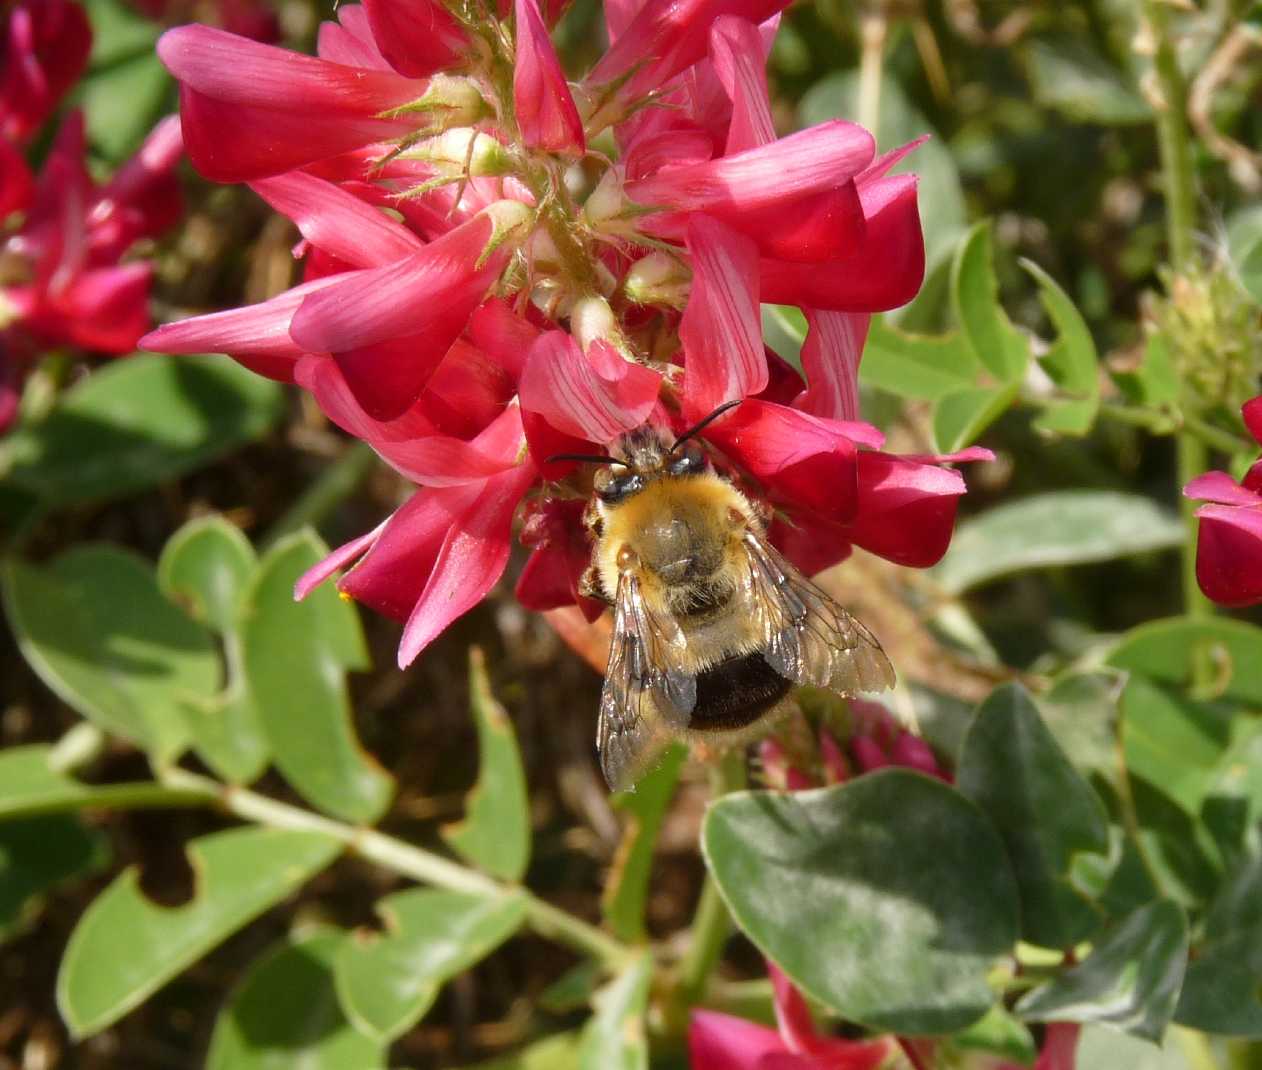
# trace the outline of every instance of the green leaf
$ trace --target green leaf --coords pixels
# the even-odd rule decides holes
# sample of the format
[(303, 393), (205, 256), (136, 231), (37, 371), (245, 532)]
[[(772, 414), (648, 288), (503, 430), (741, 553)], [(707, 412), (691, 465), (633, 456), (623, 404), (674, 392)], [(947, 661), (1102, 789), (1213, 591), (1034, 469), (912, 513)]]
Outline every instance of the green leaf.
[[(1179, 375), (1174, 365), (1169, 343), (1164, 334), (1149, 334), (1145, 347), (1143, 359), (1138, 366), (1130, 370), (1109, 370), (1112, 377), (1130, 401), (1140, 406), (1151, 409), (1171, 408), (1178, 400), (1181, 387)], [(1169, 432), (1177, 431), (1177, 424), (1172, 416), (1169, 425)]]
[(159, 584), (166, 597), (184, 606), (192, 617), (221, 634), (235, 631), (242, 595), (257, 563), (252, 547), (239, 528), (217, 515), (191, 520), (180, 528), (164, 546), (157, 568)]
[(1074, 120), (1113, 125), (1135, 124), (1153, 121), (1152, 110), (1144, 99), (1107, 60), (1088, 46), (1082, 38), (1051, 38), (1041, 36), (1029, 42), (1026, 51), (1035, 99), (1044, 106), (1052, 108)]
[(804, 314), (797, 307), (764, 303), (761, 307), (761, 325), (766, 344), (801, 373), (801, 362), (800, 353), (808, 327)]
[(245, 596), (241, 633), (243, 675), (276, 765), (289, 784), (309, 803), (344, 820), (368, 824), (379, 818), (389, 804), (395, 781), (363, 750), (354, 732), (345, 670), (367, 668), (368, 659), (355, 606), (341, 599), (331, 585), (319, 586), (300, 602), (294, 600), (294, 586), (299, 577), (328, 553), (317, 537), (308, 531), (285, 538), (270, 549), (264, 557)]
[(989, 816), (1002, 835), (1021, 896), (1021, 938), (1044, 947), (1067, 948), (1086, 938), (1100, 924), (1100, 913), (1072, 886), (1069, 873), (1077, 855), (1109, 850), (1107, 814), (1097, 795), (1071, 764), (1042, 721), (1028, 693), (1017, 683), (996, 688), (979, 708), (967, 736), (956, 775), (958, 789)]
[(384, 1043), (358, 1031), (343, 1015), (335, 991), (333, 970), (335, 960), (351, 938), (339, 929), (321, 927), (297, 936), (254, 963), (217, 1020), (206, 1064), (209, 1070), (380, 1070), (386, 1067)]
[(136, 868), (126, 869), (85, 911), (73, 932), (60, 966), (56, 999), (63, 1018), (76, 1038), (98, 1033), (140, 1004), (160, 987), (265, 910), (281, 901), (336, 858), (343, 846), (339, 841), (319, 833), (244, 827), (202, 837), (189, 844), (188, 855), (196, 877), (194, 898), (176, 909), (156, 905), (143, 896)]
[(1210, 706), (1187, 699), (1168, 687), (1153, 683), (1143, 675), (1133, 675), (1124, 689), (1121, 702), (1125, 759), (1129, 775), (1146, 781), (1180, 806), (1191, 816), (1197, 816), (1230, 740), (1231, 709), (1221, 706)]
[(1125, 674), (1108, 668), (1083, 672), (1071, 671), (1056, 677), (1048, 691), (1038, 697), (1038, 704), (1046, 725), (1075, 768), (1099, 777), (1116, 789), (1124, 773), (1121, 750), (1119, 700), (1126, 681)]
[(703, 849), (708, 865), (737, 924), (763, 953), (774, 959), (807, 994), (845, 1018), (876, 1028), (915, 1034), (953, 1033), (982, 1017), (995, 1001), (985, 978), (994, 958), (1008, 952), (1016, 938), (1019, 905), (1016, 886), (998, 832), (972, 803), (941, 782), (903, 769), (881, 770), (833, 788), (780, 795), (748, 792), (729, 795), (711, 805), (703, 826)]
[(1169, 900), (1158, 900), (1135, 911), (1105, 933), (1084, 961), (1025, 995), (1016, 1005), (1016, 1012), (1027, 1020), (1107, 1023), (1143, 1039), (1159, 1042), (1178, 1000), (1188, 954), (1188, 925), (1181, 907)]
[[(965, 229), (967, 215), (959, 170), (945, 139), (937, 135), (931, 122), (915, 105), (896, 79), (884, 76), (880, 86), (880, 111), (875, 134), (880, 151), (884, 152), (929, 134), (930, 138), (915, 149), (906, 160), (894, 169), (895, 173), (911, 171), (920, 175), (919, 199), (926, 244), (926, 259), (930, 269), (948, 255)], [(803, 96), (799, 109), (803, 127), (813, 125), (835, 118), (853, 119), (857, 112), (859, 83), (857, 71), (832, 73), (818, 82)]]
[(1194, 1070), (1194, 1066), (1184, 1055), (1180, 1045), (1169, 1039), (1161, 1048), (1108, 1027), (1087, 1025), (1083, 1027), (1076, 1054), (1075, 1070)]
[(653, 866), (653, 855), (661, 824), (673, 795), (686, 754), (685, 747), (676, 744), (665, 751), (655, 768), (637, 783), (635, 790), (616, 794), (610, 801), (614, 809), (625, 815), (621, 842), (602, 896), (602, 909), (607, 923), (616, 937), (629, 943), (646, 939), (645, 908)]
[(70, 550), (41, 570), (12, 559), (3, 573), (5, 610), (24, 657), (48, 687), (85, 717), (149, 750), (160, 763), (173, 760), (186, 747), (190, 733), (179, 704), (187, 698), (212, 694), (219, 685), (220, 667), (211, 636), (162, 596), (150, 565), (129, 552), (106, 546), (83, 545)]
[(958, 333), (936, 336), (907, 333), (887, 324), (882, 316), (873, 316), (859, 371), (861, 382), (905, 398), (934, 401), (973, 387), (982, 369), (972, 351)]
[(1055, 491), (1031, 496), (996, 507), (960, 525), (946, 556), (933, 570), (934, 579), (949, 593), (956, 594), (999, 577), (1025, 570), (1103, 561), (1181, 545), (1185, 532), (1177, 515), (1141, 496), (1110, 491), (1084, 490), (1080, 491)]
[(96, 70), (104, 69), (151, 51), (160, 33), (160, 27), (152, 21), (143, 17), (124, 0), (81, 0), (89, 19), (93, 34), (90, 67)]
[(109, 858), (108, 841), (100, 832), (90, 829), (75, 817), (58, 815), (0, 822), (0, 942), (21, 927), (36, 899), (45, 892), (66, 881), (91, 874), (104, 868)]
[(158, 580), (167, 597), (185, 608), (189, 615), (215, 630), (222, 637), (228, 680), (223, 692), (185, 704), (186, 718), (198, 753), (219, 776), (233, 783), (250, 783), (263, 772), (269, 757), (267, 741), (244, 677), (239, 629), (244, 594), (258, 564), (253, 548), (240, 530), (221, 517), (213, 516), (189, 521), (167, 541), (158, 564)]
[(153, 51), (102, 70), (90, 72), (81, 83), (79, 93), (84, 112), (87, 137), (93, 148), (112, 163), (119, 164), (138, 149), (156, 122), (169, 107), (174, 86), (172, 78)]
[(576, 1033), (563, 1033), (541, 1040), (514, 1054), (478, 1063), (468, 1070), (579, 1070), (578, 1053), (579, 1040)]
[(1240, 1036), (1262, 1037), (1262, 857), (1254, 855), (1242, 858), (1218, 890), (1203, 920), (1201, 940), (1189, 965), (1175, 1019), (1182, 1024), (1209, 1032)]
[(972, 443), (997, 419), (1009, 408), (1017, 394), (1018, 384), (1013, 383), (1003, 387), (980, 387), (959, 391), (940, 398), (934, 408), (933, 427), (935, 446), (940, 453), (954, 452)]
[(990, 224), (985, 220), (975, 225), (957, 251), (952, 268), (952, 306), (964, 338), (978, 360), (1002, 384), (1020, 383), (1031, 356), (1029, 342), (1010, 323), (999, 302), (998, 283), (994, 272)]
[(1130, 630), (1108, 658), (1109, 664), (1147, 677), (1152, 680), (1186, 688), (1192, 685), (1194, 666), (1204, 663), (1212, 666), (1215, 674), (1208, 691), (1210, 696), (1257, 706), (1262, 703), (1262, 629), (1241, 621), (1177, 617), (1146, 623)]
[(651, 956), (645, 955), (638, 958), (605, 988), (595, 995), (595, 1013), (582, 1030), (578, 1062), (579, 1070), (649, 1070), (648, 1045), (644, 1018), (646, 1013), (650, 985), (653, 973)]
[(524, 771), (511, 720), (492, 694), (482, 652), (474, 647), (470, 652), (469, 676), (471, 705), (478, 732), (481, 766), (478, 780), (466, 799), (466, 816), (462, 821), (442, 828), (445, 841), (466, 859), (492, 875), (507, 881), (518, 881), (523, 877), (529, 864), (531, 844), (530, 811)]
[(284, 413), (283, 388), (221, 356), (205, 357), (138, 355), (110, 362), (66, 392), (46, 420), (18, 428), (3, 445), (10, 466), (0, 486), (34, 495), (38, 508), (45, 510), (74, 503), (110, 500), (171, 480), (206, 464), (263, 435)]
[(90, 785), (55, 771), (49, 766), (50, 746), (36, 744), (0, 750), (0, 818), (25, 817), (98, 807), (105, 808), (115, 805), (168, 807), (184, 801), (197, 801), (178, 791), (152, 781)]
[(1020, 265), (1037, 281), (1042, 302), (1057, 332), (1057, 340), (1040, 359), (1043, 369), (1067, 397), (1055, 399), (1035, 422), (1037, 428), (1052, 433), (1080, 436), (1087, 434), (1093, 425), (1099, 408), (1100, 387), (1098, 354), (1091, 333), (1076, 306), (1055, 280), (1038, 265), (1023, 258)]
[(429, 1011), (446, 981), (483, 959), (516, 932), (525, 920), (525, 898), (518, 894), (484, 897), (424, 888), (395, 894), (379, 902), (376, 908), (385, 925), (385, 934), (358, 932), (341, 947), (335, 963), (338, 995), (349, 1018), (362, 1032), (384, 1042), (406, 1033)]

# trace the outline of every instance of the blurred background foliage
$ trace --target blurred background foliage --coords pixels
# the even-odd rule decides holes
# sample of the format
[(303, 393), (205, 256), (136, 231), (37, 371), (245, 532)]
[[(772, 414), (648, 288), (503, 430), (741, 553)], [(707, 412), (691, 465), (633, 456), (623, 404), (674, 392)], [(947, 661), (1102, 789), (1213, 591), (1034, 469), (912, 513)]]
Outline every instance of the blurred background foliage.
[[(788, 10), (770, 58), (776, 122), (785, 131), (840, 115), (874, 123), (882, 150), (930, 133), (906, 166), (918, 172), (930, 267), (922, 297), (887, 321), (890, 329), (936, 334), (952, 329), (951, 266), (975, 221), (987, 220), (1000, 302), (1020, 331), (1049, 342), (1061, 331), (1025, 258), (1057, 282), (1082, 317), (1103, 367), (1102, 416), (1076, 436), (1046, 434), (1035, 371), (990, 415), (981, 439), (999, 459), (972, 472), (953, 557), (928, 576), (903, 575), (861, 555), (838, 572), (837, 589), (888, 643), (893, 660), (922, 686), (915, 701), (931, 735), (1011, 673), (1040, 685), (1065, 666), (1098, 660), (1117, 632), (1180, 611), (1178, 486), (1172, 428), (1125, 419), (1127, 377), (1141, 368), (1153, 325), (1178, 349), (1186, 383), (1230, 364), (1235, 379), (1209, 385), (1213, 426), (1239, 440), (1238, 404), (1262, 385), (1262, 203), (1262, 11), (1244, 0), (1170, 4), (1178, 64), (1194, 90), (1197, 261), (1176, 287), (1166, 271), (1166, 216), (1146, 45), (1134, 0), (1011, 3), (976, 0), (815, 1)], [(309, 521), (331, 545), (374, 527), (405, 492), (398, 479), (344, 439), (308, 402), (223, 362), (143, 357), (82, 375), (56, 355), (33, 378), (26, 405), (37, 413), (58, 388), (71, 390), (35, 440), (22, 428), (4, 446), (0, 499), (7, 532), (37, 564), (83, 541), (111, 541), (156, 562), (167, 540), (187, 519), (220, 512), (264, 549)], [(384, 823), (401, 840), (437, 843), (433, 823), (456, 820), (477, 770), (476, 726), (469, 716), (466, 648), (481, 644), (497, 695), (510, 709), (521, 746), (535, 840), (530, 887), (577, 914), (596, 916), (602, 878), (619, 843), (619, 826), (591, 757), (598, 679), (544, 623), (502, 596), (462, 618), (406, 675), (393, 668), (397, 626), (362, 614), (365, 648), (349, 681), (355, 731), (399, 786)], [(398, 878), (347, 858), (311, 882), (297, 905), (240, 931), (129, 1017), (73, 1049), (52, 1001), (57, 964), (75, 921), (120, 864), (139, 863), (143, 891), (162, 905), (187, 901), (193, 882), (183, 843), (227, 824), (207, 811), (131, 811), (103, 821), (33, 830), (66, 848), (23, 892), (19, 846), (1, 842), (0, 1068), (189, 1067), (208, 1047), (213, 1007), (294, 920), (375, 926), (373, 905)], [(292, 282), (294, 230), (245, 188), (211, 186), (186, 169), (187, 222), (156, 248), (158, 320), (261, 300)], [(444, 988), (427, 1020), (395, 1042), (393, 1065), (452, 1068), (514, 1047), (542, 1013), (577, 1023), (582, 997), (556, 987), (575, 957), (538, 937), (523, 936)], [(90, 144), (103, 171), (132, 153), (157, 117), (175, 108), (175, 88), (151, 51), (162, 27), (121, 0), (85, 0), (96, 33), (91, 68), (74, 101), (86, 107)], [(703, 872), (695, 847), (704, 791), (698, 771), (685, 771), (683, 792), (663, 823), (647, 916), (650, 933), (662, 937), (687, 925)], [(0, 648), (0, 745), (55, 742), (77, 717), (28, 670), (13, 641)], [(888, 431), (897, 449), (924, 450), (936, 443), (932, 401), (897, 397), (873, 383), (865, 372), (865, 415)], [(577, 0), (557, 32), (571, 75), (583, 71), (600, 51), (599, 4)], [(1183, 1066), (1177, 1057), (1129, 1048), (1108, 1036), (1089, 1040), (1087, 1068)], [(276, 0), (284, 43), (308, 51), (330, 3)], [(1080, 505), (1051, 499), (1042, 511), (970, 525), (971, 516), (1057, 490), (1114, 494)], [(105, 781), (143, 779), (144, 758), (114, 743), (100, 757)], [(794, 323), (771, 316), (768, 341), (792, 358)], [(261, 789), (285, 799), (303, 788), (271, 772)], [(739, 943), (729, 961), (760, 973), (753, 946)], [(139, 414), (126, 402), (139, 394), (171, 400)], [(198, 17), (198, 4), (169, 4), (173, 22)], [(1262, 1066), (1258, 1049), (1239, 1048), (1237, 1066)], [(381, 807), (368, 773), (367, 797), (344, 805)], [(1218, 455), (1238, 471), (1248, 449)], [(324, 955), (318, 928), (303, 946)]]

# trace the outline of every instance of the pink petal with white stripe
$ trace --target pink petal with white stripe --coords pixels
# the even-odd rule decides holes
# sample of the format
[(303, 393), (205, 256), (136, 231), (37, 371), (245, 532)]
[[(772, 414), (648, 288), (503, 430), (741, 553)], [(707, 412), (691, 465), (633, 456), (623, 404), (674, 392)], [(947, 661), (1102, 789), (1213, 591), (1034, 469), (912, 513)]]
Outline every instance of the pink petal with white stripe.
[(834, 420), (856, 420), (859, 412), (858, 389), (858, 370), (870, 320), (868, 314), (835, 312), (807, 309), (808, 331), (801, 353), (802, 364), (808, 383), (808, 389), (795, 400), (794, 407), (815, 415)]
[(656, 402), (661, 379), (657, 373), (624, 359), (603, 342), (595, 342), (586, 356), (568, 333), (558, 330), (545, 333), (532, 345), (518, 390), (523, 409), (541, 415), (557, 432), (602, 446), (644, 422)]
[(757, 394), (767, 386), (768, 376), (758, 301), (758, 254), (753, 242), (714, 219), (699, 215), (689, 221), (688, 246), (693, 268), (693, 284), (679, 329), (685, 355), (684, 412), (689, 419), (701, 419), (723, 403)]
[(766, 76), (762, 34), (752, 21), (732, 16), (723, 16), (715, 21), (710, 30), (710, 56), (717, 76), (732, 103), (732, 112), (725, 152), (729, 155), (770, 143), (776, 137), (772, 118)]
[(308, 174), (296, 171), (250, 183), (251, 187), (276, 210), (292, 220), (306, 239), (327, 253), (356, 268), (376, 267), (391, 263), (422, 251), (423, 243), (406, 228), (380, 211), (332, 183)]

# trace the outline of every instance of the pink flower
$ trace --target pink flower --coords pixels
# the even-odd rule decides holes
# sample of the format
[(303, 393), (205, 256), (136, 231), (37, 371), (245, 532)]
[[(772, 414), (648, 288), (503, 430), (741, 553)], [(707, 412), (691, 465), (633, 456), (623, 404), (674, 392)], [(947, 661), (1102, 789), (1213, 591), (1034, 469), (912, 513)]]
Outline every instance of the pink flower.
[(71, 0), (18, 0), (0, 21), (0, 137), (24, 143), (51, 114), (65, 92), (76, 82), (86, 66), (91, 46), (91, 30), (84, 11)]
[[(1213, 471), (1196, 478), (1183, 489), (1186, 497), (1212, 503), (1201, 507), (1196, 514), (1200, 521), (1197, 549), (1197, 578), (1202, 591), (1214, 602), (1233, 608), (1262, 603), (1262, 462), (1261, 458), (1250, 468), (1239, 485), (1225, 472)], [(1245, 423), (1255, 440), (1262, 444), (1262, 396), (1245, 403), (1242, 412)]]
[(150, 325), (148, 300), (151, 266), (143, 261), (119, 262), (137, 240), (158, 234), (174, 223), (183, 209), (175, 168), (181, 154), (179, 120), (171, 117), (158, 125), (138, 152), (106, 185), (97, 188), (85, 169), (82, 115), (76, 112), (67, 117), (38, 178), (34, 183), (15, 149), (0, 152), (9, 184), (0, 201), (26, 215), (18, 229), (3, 241), (0, 294), (0, 429), (12, 419), (25, 370), (44, 350), (62, 345), (110, 355), (131, 352)]
[(859, 1041), (820, 1036), (801, 995), (778, 967), (768, 961), (768, 971), (773, 983), (778, 1028), (774, 1030), (739, 1018), (711, 1011), (693, 1011), (688, 1039), (691, 1070), (876, 1070), (897, 1052), (897, 1043), (891, 1036)]
[[(836, 120), (776, 141), (762, 71), (783, 0), (693, 0), (671, 5), (607, 4), (612, 49), (573, 92), (547, 34), (564, 4), (503, 0), (477, 19), (431, 0), (366, 0), (343, 6), (318, 32), (318, 57), (301, 56), (198, 25), (171, 30), (159, 43), (160, 56), (180, 81), (185, 135), (195, 166), (217, 181), (244, 181), (299, 226), (303, 282), (268, 301), (160, 327), (141, 344), (171, 353), (225, 351), (256, 372), (303, 386), (330, 418), (422, 489), (378, 530), (338, 550), (299, 589), (347, 567), (340, 589), (406, 622), (399, 658), (404, 665), (499, 578), (508, 558), (516, 511), (531, 556), (516, 588), (522, 604), (543, 610), (573, 603), (590, 549), (580, 518), (590, 476), (554, 454), (605, 452), (623, 434), (650, 422), (676, 435), (726, 402), (743, 402), (704, 431), (720, 470), (775, 512), (770, 535), (799, 566), (815, 572), (861, 544), (905, 564), (930, 564), (945, 550), (963, 480), (933, 458), (896, 458), (879, 452), (881, 435), (858, 420), (856, 376), (870, 311), (906, 301), (920, 284), (924, 258), (912, 177), (883, 177), (900, 152), (876, 159), (872, 137), (856, 125)], [(759, 313), (769, 285), (791, 286), (795, 270), (812, 276), (804, 352), (805, 380), (763, 346)], [(620, 155), (588, 154), (594, 186), (572, 166), (593, 135), (612, 122)]]

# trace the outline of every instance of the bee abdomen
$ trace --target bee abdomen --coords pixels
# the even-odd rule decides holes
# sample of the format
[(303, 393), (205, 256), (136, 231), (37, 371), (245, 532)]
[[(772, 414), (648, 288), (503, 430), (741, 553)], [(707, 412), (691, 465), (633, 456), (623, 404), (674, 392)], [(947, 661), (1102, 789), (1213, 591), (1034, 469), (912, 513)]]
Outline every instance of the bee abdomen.
[(716, 731), (740, 729), (750, 725), (783, 699), (792, 684), (769, 665), (759, 650), (747, 654), (730, 658), (699, 673), (696, 679), (697, 696), (688, 727), (697, 731)]

